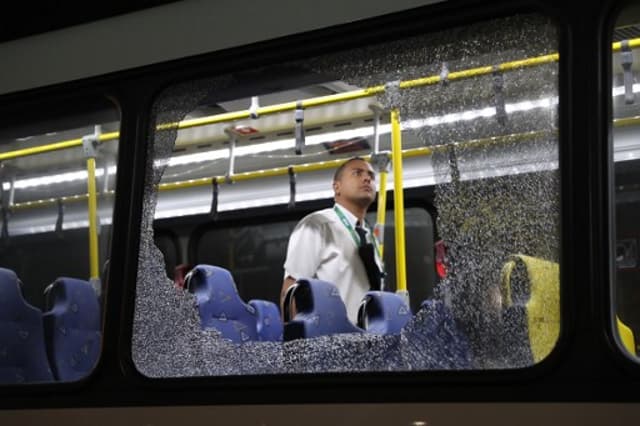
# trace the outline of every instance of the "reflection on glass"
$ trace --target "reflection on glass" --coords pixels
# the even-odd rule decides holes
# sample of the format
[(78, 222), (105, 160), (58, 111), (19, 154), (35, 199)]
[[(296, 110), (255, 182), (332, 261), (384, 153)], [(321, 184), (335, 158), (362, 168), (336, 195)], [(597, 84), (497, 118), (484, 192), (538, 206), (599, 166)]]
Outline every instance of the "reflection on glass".
[[(559, 334), (559, 181), (557, 135), (557, 39), (554, 26), (543, 17), (524, 15), (397, 41), (184, 84), (165, 91), (153, 107), (157, 128), (151, 139), (139, 261), (132, 353), (138, 370), (149, 377), (506, 368), (526, 367), (541, 361), (551, 352)], [(320, 266), (312, 276), (300, 277), (282, 295), (285, 255), (292, 231), (306, 213), (322, 210), (328, 220), (342, 225), (346, 244), (351, 244), (347, 265), (366, 264), (354, 254), (360, 238), (333, 209), (335, 168), (356, 154), (372, 163), (378, 200), (388, 198), (368, 208), (369, 233), (377, 236), (386, 274), (380, 291), (365, 293), (355, 319), (349, 317), (341, 288), (323, 279)], [(177, 263), (171, 280), (164, 261), (172, 257), (155, 246), (154, 228), (169, 229), (188, 242), (189, 253)], [(403, 198), (426, 207), (405, 209)], [(312, 253), (311, 240), (304, 239), (300, 250)], [(319, 263), (332, 260), (325, 253)]]
[(615, 276), (614, 301), (616, 330), (622, 347), (630, 354), (634, 355), (638, 354), (637, 341), (637, 334), (640, 329), (640, 316), (637, 308), (640, 304), (640, 293), (636, 288), (640, 275), (640, 268), (638, 254), (638, 240), (640, 236), (640, 228), (638, 221), (640, 210), (640, 145), (638, 139), (640, 124), (640, 113), (638, 93), (640, 86), (637, 82), (640, 39), (640, 15), (637, 7), (629, 7), (619, 17), (613, 35), (612, 71), (613, 79), (613, 136), (614, 184), (615, 235), (614, 260)]
[(0, 209), (1, 219), (0, 248), (0, 384), (23, 384), (45, 382), (68, 382), (81, 380), (91, 373), (100, 355), (102, 334), (100, 296), (110, 234), (118, 145), (119, 114), (111, 104), (105, 104), (96, 109), (87, 107), (82, 114), (30, 122), (25, 125), (3, 125), (0, 131)]

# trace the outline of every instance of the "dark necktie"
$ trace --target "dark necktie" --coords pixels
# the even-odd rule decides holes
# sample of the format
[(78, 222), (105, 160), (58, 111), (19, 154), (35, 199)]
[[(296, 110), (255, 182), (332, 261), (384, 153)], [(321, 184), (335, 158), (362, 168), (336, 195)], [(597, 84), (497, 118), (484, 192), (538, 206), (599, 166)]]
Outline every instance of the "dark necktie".
[(361, 247), (365, 245), (367, 241), (366, 238), (366, 232), (359, 221), (357, 221), (355, 229), (360, 239), (360, 243), (359, 246)]
[(359, 220), (356, 225), (355, 229), (360, 239), (360, 245), (359, 243), (358, 253), (364, 265), (367, 275), (371, 290), (380, 290), (382, 273), (379, 268), (375, 260), (374, 247), (372, 243), (367, 243), (365, 230), (361, 225)]

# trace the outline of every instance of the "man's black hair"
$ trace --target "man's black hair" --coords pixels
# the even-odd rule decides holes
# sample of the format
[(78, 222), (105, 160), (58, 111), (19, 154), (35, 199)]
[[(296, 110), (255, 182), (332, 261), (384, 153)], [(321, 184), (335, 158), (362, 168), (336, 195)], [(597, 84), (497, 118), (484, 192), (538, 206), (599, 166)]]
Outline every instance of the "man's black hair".
[(345, 167), (350, 163), (357, 160), (363, 161), (367, 162), (364, 158), (357, 156), (350, 158), (340, 165), (336, 170), (334, 174), (333, 180), (334, 182), (339, 180)]

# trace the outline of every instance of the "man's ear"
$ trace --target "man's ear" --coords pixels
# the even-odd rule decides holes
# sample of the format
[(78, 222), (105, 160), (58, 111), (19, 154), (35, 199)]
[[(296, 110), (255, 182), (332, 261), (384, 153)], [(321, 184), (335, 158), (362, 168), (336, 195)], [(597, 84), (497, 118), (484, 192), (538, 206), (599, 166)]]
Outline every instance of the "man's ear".
[(335, 195), (341, 195), (339, 194), (340, 186), (340, 182), (338, 181), (333, 181), (333, 184), (332, 184)]

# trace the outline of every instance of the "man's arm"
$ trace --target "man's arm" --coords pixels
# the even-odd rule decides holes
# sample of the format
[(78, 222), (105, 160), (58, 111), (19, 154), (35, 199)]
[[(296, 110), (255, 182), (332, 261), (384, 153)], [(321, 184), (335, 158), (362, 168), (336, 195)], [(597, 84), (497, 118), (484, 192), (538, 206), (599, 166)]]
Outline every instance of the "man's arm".
[[(285, 310), (284, 304), (284, 300), (287, 290), (295, 283), (296, 279), (290, 276), (287, 276), (282, 284), (282, 288), (280, 294), (280, 307), (281, 317), (284, 322), (284, 314)], [(289, 314), (291, 319), (295, 314), (295, 309), (292, 302), (290, 304), (291, 310)]]
[[(298, 278), (310, 278), (314, 276), (320, 263), (324, 237), (323, 236), (322, 227), (312, 221), (303, 219), (296, 227), (290, 236), (287, 249), (287, 253), (284, 265), (285, 275), (280, 294), (280, 310), (282, 319), (284, 320), (284, 299), (288, 289), (293, 285)], [(293, 301), (290, 305), (289, 318), (292, 318), (296, 311)]]

